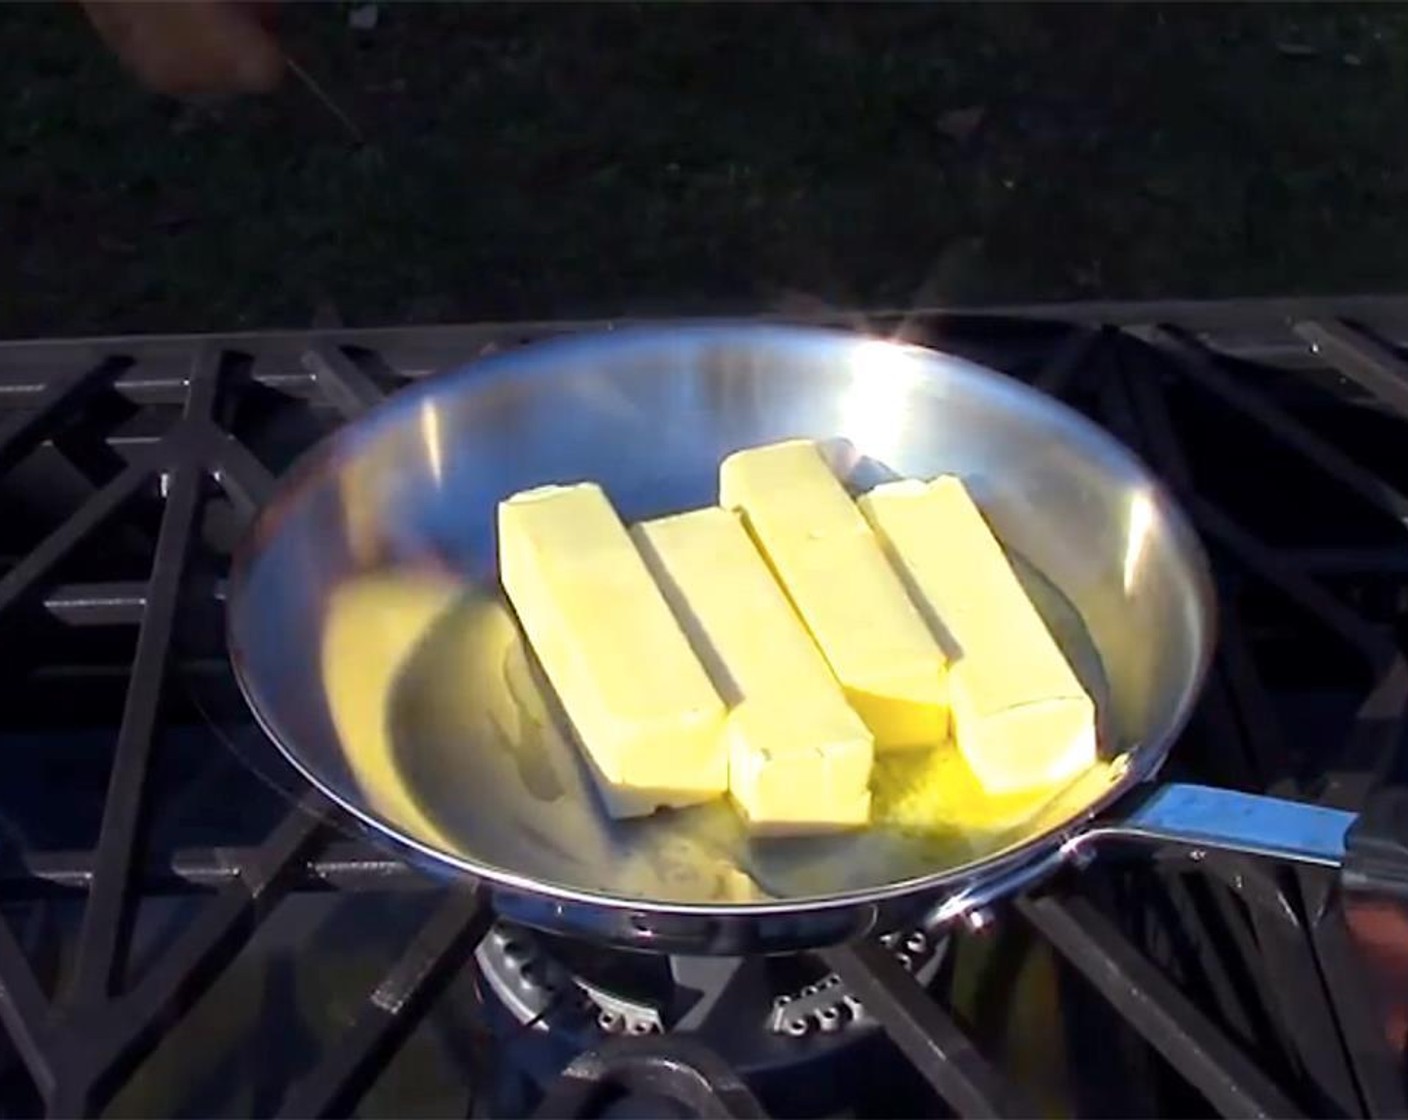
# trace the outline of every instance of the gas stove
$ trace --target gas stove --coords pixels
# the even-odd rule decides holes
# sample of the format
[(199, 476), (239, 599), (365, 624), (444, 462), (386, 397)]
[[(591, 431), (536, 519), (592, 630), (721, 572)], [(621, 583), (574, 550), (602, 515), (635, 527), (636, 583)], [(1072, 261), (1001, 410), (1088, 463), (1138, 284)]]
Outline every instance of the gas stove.
[[(1328, 873), (1180, 849), (1138, 863), (1100, 862), (939, 935), (915, 929), (796, 958), (680, 958), (607, 950), (506, 924), (477, 884), (435, 878), (382, 850), (279, 764), (241, 703), (222, 652), (221, 601), (230, 548), (278, 475), (319, 438), (411, 380), (536, 338), (602, 324), (552, 323), (0, 343), (0, 609), (6, 624), (0, 842), (0, 1106), (7, 1114), (396, 1115), (1405, 1115), (1403, 1031), (1384, 997), (1392, 981), (1349, 931), (1342, 894)], [(1201, 708), (1172, 758), (1173, 776), (1355, 807), (1402, 754), (1408, 510), (1408, 296), (1350, 300), (1054, 306), (957, 313), (918, 311), (809, 316), (945, 348), (1033, 383), (1084, 411), (1136, 449), (1185, 501), (1213, 555), (1224, 621), (1218, 659)]]

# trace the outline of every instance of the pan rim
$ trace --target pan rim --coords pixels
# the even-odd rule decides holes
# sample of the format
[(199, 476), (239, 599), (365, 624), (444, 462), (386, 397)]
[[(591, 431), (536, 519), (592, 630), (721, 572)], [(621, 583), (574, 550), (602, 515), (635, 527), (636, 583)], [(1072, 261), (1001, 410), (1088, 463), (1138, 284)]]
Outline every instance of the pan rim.
[[(244, 530), (231, 555), (225, 600), (225, 642), (236, 684), (255, 722), (287, 763), (329, 801), (397, 848), (408, 849), (433, 863), (435, 872), (451, 872), (490, 886), (557, 903), (639, 914), (739, 918), (816, 914), (990, 884), (1060, 850), (1138, 785), (1153, 780), (1186, 726), (1205, 684), (1217, 643), (1218, 605), (1206, 551), (1183, 507), (1139, 455), (1106, 430), (1065, 403), (1002, 372), (942, 350), (844, 328), (742, 319), (663, 319), (646, 324), (572, 331), (474, 359), (408, 385), (362, 416), (334, 430), (303, 454), (276, 483), (273, 493)], [(303, 759), (293, 740), (279, 729), (248, 671), (233, 624), (250, 571), (260, 553), (259, 542), (350, 444), (366, 438), (427, 397), (463, 381), (541, 374), (551, 369), (553, 354), (691, 335), (699, 340), (743, 332), (800, 342), (878, 342), (1000, 382), (1017, 396), (1041, 396), (1043, 406), (1091, 435), (1103, 454), (1113, 457), (1137, 474), (1186, 561), (1206, 632), (1194, 668), (1176, 701), (1172, 717), (1152, 736), (1121, 751), (1128, 761), (1123, 774), (1088, 805), (1061, 824), (970, 863), (900, 880), (831, 894), (749, 900), (699, 902), (619, 895), (541, 879), (437, 847), (411, 834), (373, 808), (340, 791)]]

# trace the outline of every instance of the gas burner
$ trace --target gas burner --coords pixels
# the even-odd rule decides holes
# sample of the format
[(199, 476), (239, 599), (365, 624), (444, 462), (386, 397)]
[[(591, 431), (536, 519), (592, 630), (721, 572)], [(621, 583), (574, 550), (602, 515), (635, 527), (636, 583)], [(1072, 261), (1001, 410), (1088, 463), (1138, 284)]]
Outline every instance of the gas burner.
[[(817, 983), (809, 984), (792, 994), (784, 993), (775, 997), (768, 1024), (771, 1031), (797, 1038), (804, 1037), (816, 1031), (827, 1034), (850, 1030), (874, 1028), (875, 1022), (866, 1013), (863, 1003), (834, 972), (829, 972)], [(921, 985), (927, 985), (937, 972), (947, 948), (947, 938), (936, 938), (917, 929), (881, 935), (879, 941), (905, 970), (914, 975)]]
[[(571, 1035), (578, 1046), (596, 1045), (607, 1035), (640, 1035), (693, 1031), (745, 1072), (754, 1067), (814, 1058), (878, 1029), (859, 998), (813, 954), (751, 959), (659, 956), (597, 947), (499, 921), (480, 944), (475, 953), (482, 975), (498, 1000), (522, 1027)], [(938, 971), (948, 943), (916, 929), (886, 934), (878, 940), (922, 984), (928, 984)]]

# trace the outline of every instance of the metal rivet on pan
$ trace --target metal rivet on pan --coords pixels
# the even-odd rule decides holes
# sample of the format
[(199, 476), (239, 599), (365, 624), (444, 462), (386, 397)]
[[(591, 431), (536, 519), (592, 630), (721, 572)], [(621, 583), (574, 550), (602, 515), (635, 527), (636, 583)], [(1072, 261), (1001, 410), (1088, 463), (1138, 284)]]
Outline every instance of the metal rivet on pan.
[(995, 921), (995, 916), (990, 908), (981, 907), (965, 913), (962, 917), (962, 921), (969, 931), (975, 933), (980, 933), (991, 927)]

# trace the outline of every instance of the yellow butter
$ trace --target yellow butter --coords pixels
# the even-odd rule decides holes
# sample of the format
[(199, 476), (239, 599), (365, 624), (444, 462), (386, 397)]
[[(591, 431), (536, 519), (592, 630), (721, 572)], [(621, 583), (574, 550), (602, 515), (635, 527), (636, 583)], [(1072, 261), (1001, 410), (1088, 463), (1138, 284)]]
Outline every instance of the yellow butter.
[(903, 830), (921, 832), (941, 830), (961, 834), (972, 844), (981, 847), (984, 842), (1008, 833), (1030, 821), (1068, 787), (1068, 783), (1035, 786), (1011, 793), (993, 794), (986, 791), (960, 750), (950, 742), (930, 751), (895, 754), (878, 760), (872, 776), (875, 822)]
[(952, 638), (956, 658), (949, 671), (950, 694), (956, 743), (983, 786), (990, 794), (1007, 794), (1069, 780), (1097, 760), (1095, 707), (1019, 580), (996, 537), (958, 477), (946, 476), (929, 483), (910, 481), (882, 484), (858, 502), (915, 592)]
[(847, 706), (848, 722), (839, 712), (811, 709), (796, 703), (745, 700), (730, 716), (730, 791), (753, 833), (770, 836), (799, 835), (850, 829), (866, 825), (870, 820), (873, 741), (866, 727)]
[(816, 447), (809, 441), (789, 441), (730, 454), (719, 468), (721, 505), (743, 512), (748, 527), (843, 688), (848, 701), (871, 730), (878, 750), (927, 746), (944, 739), (948, 731), (946, 656), (885, 556), (877, 538)]
[(649, 816), (662, 808), (683, 808), (717, 796), (719, 791), (712, 791), (703, 796), (696, 786), (664, 785), (642, 785), (625, 782), (612, 782), (606, 778), (579, 735), (573, 735), (573, 744), (580, 752), (589, 777), (607, 815), (615, 821)]
[(531, 489), (500, 503), (498, 514), (500, 579), (528, 640), (600, 779), (622, 794), (610, 811), (634, 814), (646, 807), (631, 792), (674, 805), (704, 801), (726, 791), (728, 762), (724, 731), (725, 707), (609, 500), (596, 484), (582, 484)]
[(731, 711), (728, 727), (731, 793), (754, 832), (773, 834), (811, 832), (863, 825), (868, 819), (873, 740), (869, 730), (848, 704), (836, 680), (736, 514), (719, 508), (707, 508), (638, 525), (631, 529), (643, 557)]

